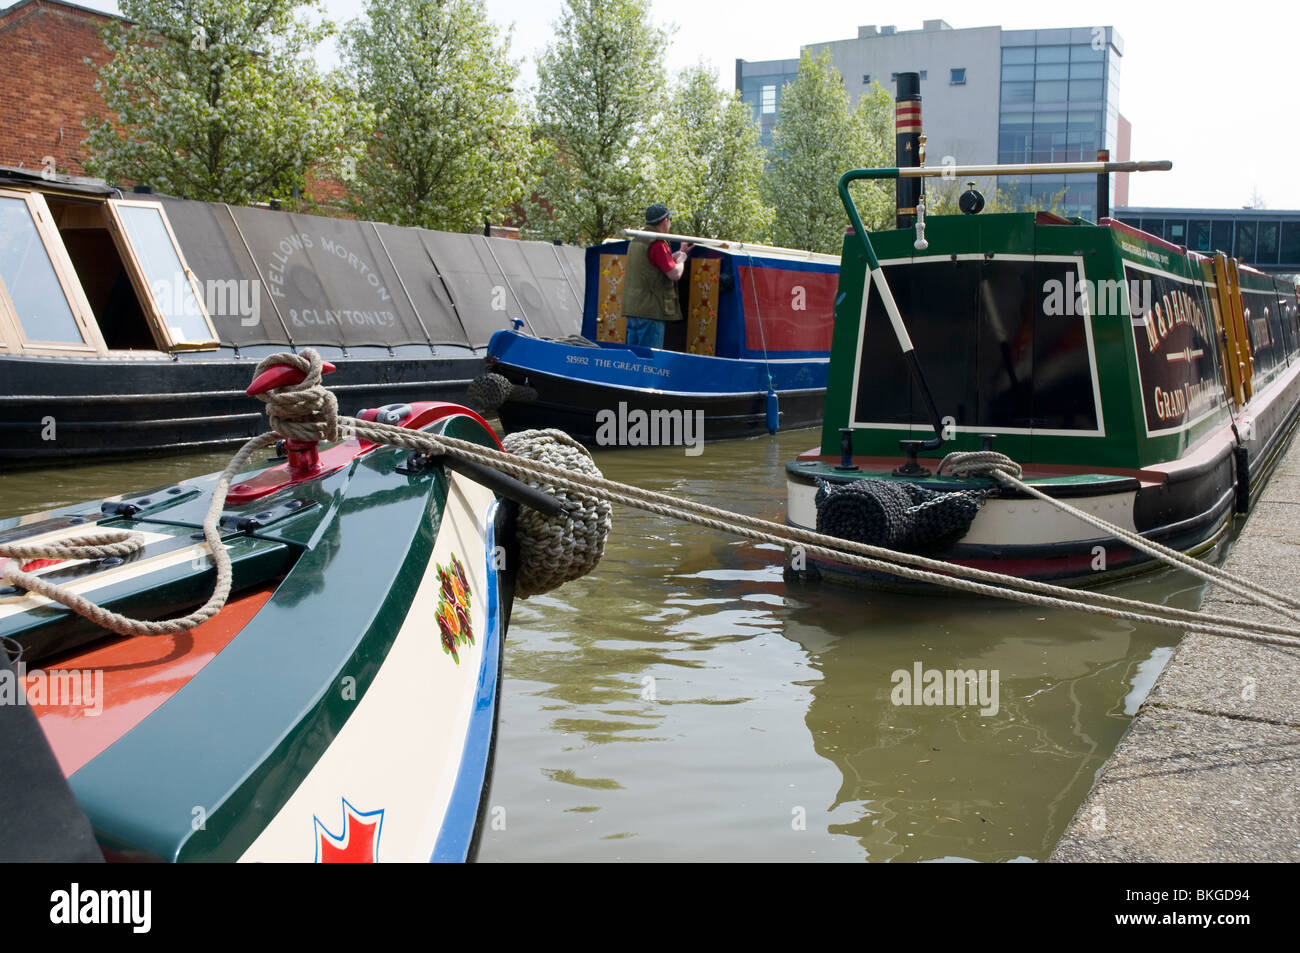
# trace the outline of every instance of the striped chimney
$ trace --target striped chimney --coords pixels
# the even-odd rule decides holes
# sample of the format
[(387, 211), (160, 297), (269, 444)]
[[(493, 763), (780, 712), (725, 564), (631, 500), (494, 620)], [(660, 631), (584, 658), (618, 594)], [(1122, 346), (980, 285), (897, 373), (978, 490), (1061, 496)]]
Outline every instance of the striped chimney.
[[(896, 164), (898, 168), (915, 167), (921, 165), (919, 149), (922, 126), (920, 84), (920, 75), (916, 72), (897, 73), (896, 114)], [(896, 226), (901, 229), (910, 227), (914, 224), (916, 208), (921, 188), (921, 178), (906, 179), (900, 178), (896, 182), (896, 197), (897, 205)]]

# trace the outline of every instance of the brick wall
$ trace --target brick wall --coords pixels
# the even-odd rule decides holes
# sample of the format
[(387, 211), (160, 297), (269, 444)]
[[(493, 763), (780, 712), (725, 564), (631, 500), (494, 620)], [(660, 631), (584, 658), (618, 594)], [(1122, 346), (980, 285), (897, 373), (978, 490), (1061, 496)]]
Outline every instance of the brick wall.
[(48, 155), (55, 159), (56, 171), (84, 175), (84, 118), (103, 116), (103, 102), (93, 88), (96, 72), (83, 61), (88, 57), (100, 64), (109, 57), (100, 38), (100, 30), (115, 17), (47, 0), (35, 0), (0, 13), (0, 106), (0, 165), (42, 168)]

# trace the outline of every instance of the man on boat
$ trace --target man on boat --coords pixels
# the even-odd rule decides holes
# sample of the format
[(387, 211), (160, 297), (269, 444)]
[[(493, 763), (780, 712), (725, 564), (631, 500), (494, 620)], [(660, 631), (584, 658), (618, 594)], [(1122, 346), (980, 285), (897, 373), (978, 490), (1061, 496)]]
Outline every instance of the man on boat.
[[(684, 272), (684, 263), (693, 244), (684, 242), (679, 251), (672, 253), (666, 240), (637, 237), (629, 242), (623, 310), (627, 325), (626, 344), (663, 348), (666, 322), (683, 320), (676, 285)], [(671, 233), (671, 212), (664, 204), (653, 204), (646, 210), (646, 230)]]

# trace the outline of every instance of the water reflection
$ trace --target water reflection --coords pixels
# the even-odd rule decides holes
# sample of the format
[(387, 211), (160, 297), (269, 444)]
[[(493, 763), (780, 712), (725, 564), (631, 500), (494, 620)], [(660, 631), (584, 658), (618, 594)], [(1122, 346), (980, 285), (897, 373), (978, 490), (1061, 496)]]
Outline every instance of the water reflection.
[[(479, 859), (1045, 860), (1178, 638), (1169, 630), (1059, 611), (950, 596), (918, 597), (820, 586), (788, 586), (780, 575), (780, 549), (744, 543), (618, 507), (609, 552), (595, 574), (548, 597), (518, 605), (507, 644), (507, 681), (492, 803), (506, 809), (506, 829), (486, 833)], [(784, 517), (783, 461), (816, 440), (808, 433), (715, 446), (693, 462), (667, 450), (603, 455), (598, 460), (609, 476), (775, 519)], [(977, 706), (892, 705), (892, 674), (922, 668), (997, 671), (998, 711), (984, 716)], [(1180, 574), (1162, 572), (1111, 589), (1118, 594), (1194, 608), (1202, 587)]]

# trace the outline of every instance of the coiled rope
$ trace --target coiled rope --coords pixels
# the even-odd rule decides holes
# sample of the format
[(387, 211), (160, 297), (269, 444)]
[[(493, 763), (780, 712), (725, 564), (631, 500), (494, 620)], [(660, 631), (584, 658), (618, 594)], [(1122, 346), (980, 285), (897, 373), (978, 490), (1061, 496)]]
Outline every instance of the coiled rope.
[[(268, 405), (267, 413), (279, 435), (300, 439), (338, 439), (346, 434), (419, 452), (446, 454), (495, 468), (537, 485), (543, 479), (552, 487), (620, 503), (660, 515), (695, 523), (751, 540), (801, 548), (805, 553), (853, 566), (984, 595), (1047, 607), (1079, 610), (1118, 619), (1283, 646), (1300, 647), (1294, 627), (1156, 605), (1097, 592), (1072, 589), (847, 540), (738, 513), (612, 481), (593, 473), (577, 473), (542, 459), (529, 460), (472, 442), (337, 415), (336, 403), (320, 385), (320, 357), (308, 348), (301, 353), (268, 356), (257, 368), (256, 374), (275, 363), (288, 363), (304, 371), (304, 382), (259, 395)], [(1018, 480), (1021, 468), (1000, 454), (997, 461), (950, 455), (944, 462), (973, 469), (992, 462), (1000, 476), (989, 470), (996, 479)], [(225, 486), (220, 479), (205, 527), (205, 538), (219, 564), (225, 549), (207, 533), (210, 524), (215, 529), (218, 495), (224, 504)], [(235, 462), (277, 439), (274, 433), (250, 440), (223, 473), (223, 478), (239, 469)], [(1300, 610), (1298, 602), (1270, 592), (1266, 606), (1293, 619), (1295, 615), (1277, 603)], [(1249, 593), (1261, 587), (1215, 568), (1214, 581), (1225, 581)], [(1132, 534), (1069, 507), (1070, 511), (1116, 535)], [(1021, 484), (1026, 491), (1060, 507), (1062, 503)], [(78, 607), (60, 597), (52, 597), (78, 612)], [(1142, 544), (1154, 550), (1165, 549), (1142, 539)]]
[[(611, 504), (605, 499), (555, 486), (543, 480), (536, 488), (555, 498), (565, 510), (563, 515), (551, 517), (529, 507), (521, 507), (517, 521), (520, 561), (516, 578), (516, 594), (523, 598), (547, 592), (591, 572), (603, 554), (604, 544), (611, 526)], [(502, 442), (507, 452), (521, 459), (544, 462), (563, 471), (600, 476), (600, 471), (585, 448), (562, 430), (522, 431), (508, 436)]]

